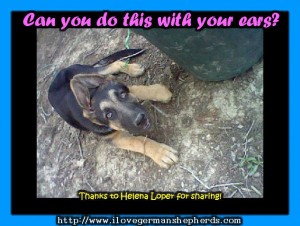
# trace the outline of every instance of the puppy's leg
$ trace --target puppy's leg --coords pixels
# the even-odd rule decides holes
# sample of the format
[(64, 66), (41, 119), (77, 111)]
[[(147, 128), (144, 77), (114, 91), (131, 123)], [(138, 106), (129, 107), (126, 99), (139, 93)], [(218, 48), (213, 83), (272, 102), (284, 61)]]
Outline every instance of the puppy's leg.
[(105, 67), (101, 73), (102, 75), (106, 75), (115, 74), (122, 72), (127, 74), (132, 77), (136, 77), (142, 75), (144, 72), (144, 68), (140, 65), (135, 63), (131, 64), (127, 64), (126, 62), (121, 61), (117, 61)]
[(106, 139), (108, 140), (117, 147), (120, 148), (132, 151), (141, 153), (151, 158), (159, 165), (164, 168), (168, 168), (174, 163), (178, 162), (177, 151), (170, 147), (166, 145), (141, 136), (133, 136), (126, 132), (118, 131), (114, 133), (107, 136)]
[(140, 100), (147, 100), (158, 101), (166, 103), (170, 101), (172, 96), (172, 94), (166, 86), (159, 84), (156, 84), (147, 86), (139, 85), (141, 86), (135, 85), (128, 87), (131, 93), (135, 96)]

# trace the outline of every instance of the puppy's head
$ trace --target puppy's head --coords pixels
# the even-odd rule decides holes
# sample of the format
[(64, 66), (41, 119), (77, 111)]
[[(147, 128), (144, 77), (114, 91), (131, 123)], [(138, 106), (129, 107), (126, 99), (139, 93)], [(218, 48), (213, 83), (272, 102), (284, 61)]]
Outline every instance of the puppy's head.
[(91, 105), (94, 110), (95, 115), (97, 119), (102, 123), (107, 125), (113, 129), (118, 130), (122, 130), (127, 131), (134, 134), (143, 132), (151, 127), (150, 119), (147, 112), (134, 96), (130, 93), (128, 88), (124, 84), (112, 81), (111, 81), (106, 84), (98, 87), (98, 88), (94, 93), (91, 98)]
[(134, 134), (141, 133), (150, 128), (151, 123), (148, 114), (144, 108), (133, 95), (129, 93), (129, 89), (123, 84), (111, 80), (107, 81), (104, 77), (93, 75), (78, 75), (71, 80), (71, 89), (78, 103), (83, 111), (83, 116), (94, 123), (101, 125), (107, 125), (113, 129), (127, 131)]

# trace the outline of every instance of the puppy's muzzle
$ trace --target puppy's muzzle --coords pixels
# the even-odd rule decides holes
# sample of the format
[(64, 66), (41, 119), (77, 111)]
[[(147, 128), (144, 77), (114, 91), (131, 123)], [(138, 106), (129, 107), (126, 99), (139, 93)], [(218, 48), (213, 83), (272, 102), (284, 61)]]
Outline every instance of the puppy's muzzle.
[(144, 128), (142, 129), (146, 129), (150, 128), (151, 124), (149, 119), (148, 119), (144, 113), (139, 113), (135, 119), (134, 121), (134, 125), (137, 127)]

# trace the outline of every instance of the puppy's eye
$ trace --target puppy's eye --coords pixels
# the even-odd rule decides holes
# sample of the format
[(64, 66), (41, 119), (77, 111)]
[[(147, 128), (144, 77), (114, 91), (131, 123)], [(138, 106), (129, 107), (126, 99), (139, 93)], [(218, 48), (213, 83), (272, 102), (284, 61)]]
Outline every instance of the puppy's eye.
[(120, 98), (125, 99), (128, 95), (129, 94), (125, 92), (121, 92), (120, 94)]
[(106, 118), (109, 118), (107, 119), (112, 118), (113, 114), (110, 112), (106, 114)]

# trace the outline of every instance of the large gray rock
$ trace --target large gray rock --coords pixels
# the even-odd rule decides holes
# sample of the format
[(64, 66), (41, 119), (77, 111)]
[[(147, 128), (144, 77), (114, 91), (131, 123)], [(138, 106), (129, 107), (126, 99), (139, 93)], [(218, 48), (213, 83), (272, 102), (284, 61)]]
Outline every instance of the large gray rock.
[(231, 28), (229, 29), (205, 29), (197, 32), (193, 29), (157, 29), (145, 30), (137, 29), (133, 31), (142, 35), (164, 52), (172, 59), (186, 70), (199, 79), (209, 81), (217, 81), (229, 79), (237, 76), (248, 70), (250, 68), (262, 58), (263, 52), (263, 29), (251, 29)]

